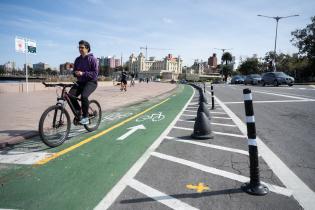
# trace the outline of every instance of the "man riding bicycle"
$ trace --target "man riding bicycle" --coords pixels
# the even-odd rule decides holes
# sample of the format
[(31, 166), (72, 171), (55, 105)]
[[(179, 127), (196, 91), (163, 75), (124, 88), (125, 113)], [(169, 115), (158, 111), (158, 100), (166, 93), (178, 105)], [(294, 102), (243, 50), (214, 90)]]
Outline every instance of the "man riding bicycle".
[[(81, 40), (79, 43), (79, 48), (80, 56), (76, 58), (74, 63), (73, 74), (77, 79), (77, 84), (70, 89), (69, 93), (73, 96), (77, 97), (81, 94), (82, 112), (82, 118), (80, 121), (81, 124), (85, 125), (89, 123), (88, 112), (89, 102), (88, 97), (94, 92), (97, 87), (98, 67), (97, 60), (90, 51), (91, 51), (90, 45), (87, 41)], [(71, 102), (72, 102), (79, 115), (81, 115), (80, 106), (78, 102), (75, 98), (71, 98)]]

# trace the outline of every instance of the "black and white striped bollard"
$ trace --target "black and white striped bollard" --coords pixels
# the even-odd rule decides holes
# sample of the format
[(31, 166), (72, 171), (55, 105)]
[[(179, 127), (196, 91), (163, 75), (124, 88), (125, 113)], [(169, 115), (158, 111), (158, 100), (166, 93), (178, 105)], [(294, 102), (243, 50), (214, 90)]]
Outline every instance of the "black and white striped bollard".
[(264, 185), (260, 183), (259, 167), (258, 152), (257, 144), (256, 139), (256, 133), (255, 120), (253, 106), (251, 90), (249, 89), (244, 89), (243, 91), (244, 97), (244, 101), (246, 117), (247, 128), (248, 144), (249, 149), (250, 171), (250, 182), (242, 185), (242, 189), (246, 192), (253, 195), (266, 195), (269, 191), (269, 189)]
[(214, 110), (215, 109), (214, 102), (214, 92), (213, 88), (214, 90), (212, 83), (211, 85), (211, 96), (212, 104), (212, 108), (210, 109)]

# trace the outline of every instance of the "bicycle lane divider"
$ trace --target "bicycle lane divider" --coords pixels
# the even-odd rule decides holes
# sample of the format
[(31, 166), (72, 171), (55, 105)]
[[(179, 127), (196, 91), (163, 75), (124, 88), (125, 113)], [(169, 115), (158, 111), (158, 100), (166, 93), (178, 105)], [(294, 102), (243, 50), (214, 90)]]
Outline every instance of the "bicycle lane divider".
[[(267, 164), (275, 174), (287, 188), (287, 189), (292, 191), (293, 196), (299, 203), (304, 209), (313, 209), (315, 202), (315, 193), (284, 163), (258, 136), (257, 135), (256, 140), (259, 148), (259, 152), (262, 157)], [(245, 123), (230, 109), (217, 97), (215, 95), (215, 99), (218, 103), (232, 119), (234, 123), (238, 126), (241, 132), (245, 135), (247, 134), (247, 129)]]
[[(8, 183), (4, 183), (0, 191), (0, 195), (2, 198), (0, 202), (0, 208), (7, 208), (30, 209), (38, 208), (45, 209), (91, 209), (96, 206), (99, 202), (139, 158), (163, 131), (178, 113), (182, 108), (192, 94), (192, 88), (186, 85), (185, 89), (158, 106), (146, 110), (141, 113), (148, 115), (161, 112), (165, 115), (165, 119), (152, 123), (147, 120), (140, 122), (136, 122), (137, 117), (141, 117), (140, 113), (134, 116), (133, 119), (128, 118), (129, 121), (124, 120), (125, 124), (118, 123), (120, 126), (97, 138), (97, 141), (93, 141), (83, 147), (80, 146), (58, 158), (48, 164), (38, 165), (41, 167), (33, 167), (28, 174), (21, 176), (14, 176)], [(138, 131), (122, 141), (115, 140), (128, 131), (127, 129), (135, 125), (143, 124), (147, 129)]]

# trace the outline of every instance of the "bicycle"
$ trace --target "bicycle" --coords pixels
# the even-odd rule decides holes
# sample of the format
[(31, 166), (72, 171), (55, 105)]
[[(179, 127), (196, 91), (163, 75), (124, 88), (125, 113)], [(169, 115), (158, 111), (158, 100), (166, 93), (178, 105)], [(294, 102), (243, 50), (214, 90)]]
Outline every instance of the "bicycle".
[[(61, 94), (58, 93), (58, 90), (56, 90), (57, 97), (57, 101), (56, 105), (51, 106), (45, 110), (41, 116), (39, 123), (39, 134), (41, 139), (47, 146), (52, 147), (56, 147), (62, 144), (67, 138), (69, 134), (71, 127), (71, 122), (69, 112), (65, 109), (67, 102), (74, 116), (73, 123), (75, 126), (80, 125), (80, 117), (82, 110), (77, 111), (69, 98), (74, 98), (79, 101), (81, 101), (81, 99), (70, 94), (68, 92), (66, 89), (78, 84), (75, 83), (71, 84), (58, 83), (52, 84), (48, 84), (44, 82), (45, 87), (61, 87), (62, 89)], [(95, 100), (89, 100), (89, 108), (88, 112), (89, 124), (83, 126), (89, 132), (95, 131), (99, 127), (101, 120), (101, 107), (99, 103)]]

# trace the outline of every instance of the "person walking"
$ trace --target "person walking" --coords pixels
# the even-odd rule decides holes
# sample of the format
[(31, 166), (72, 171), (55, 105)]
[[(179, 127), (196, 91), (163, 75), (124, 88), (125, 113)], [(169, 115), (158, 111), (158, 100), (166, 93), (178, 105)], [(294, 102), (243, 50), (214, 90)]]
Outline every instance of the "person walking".
[(122, 90), (127, 91), (127, 77), (128, 77), (126, 72), (123, 70), (122, 69), (121, 80), (121, 89), (119, 90), (124, 91)]
[(130, 87), (134, 86), (135, 85), (135, 81), (134, 77), (135, 79), (135, 75), (136, 74), (132, 73), (131, 73), (130, 77), (131, 75)]

